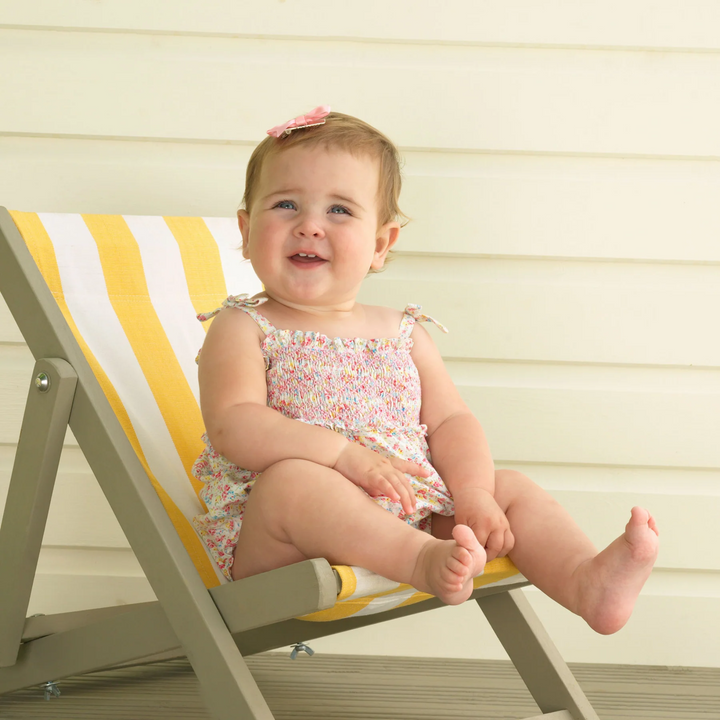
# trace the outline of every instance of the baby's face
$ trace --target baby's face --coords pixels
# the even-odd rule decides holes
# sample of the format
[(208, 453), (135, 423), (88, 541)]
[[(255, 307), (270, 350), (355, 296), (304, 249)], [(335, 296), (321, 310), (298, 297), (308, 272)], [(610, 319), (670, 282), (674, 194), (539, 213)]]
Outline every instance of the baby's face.
[(257, 274), (271, 297), (290, 306), (345, 306), (354, 301), (360, 286), (369, 269), (382, 267), (387, 251), (396, 239), (399, 225), (392, 222), (378, 228), (378, 201), (379, 161), (368, 156), (356, 156), (340, 150), (299, 146), (280, 153), (268, 159), (262, 169), (251, 213), (239, 211), (239, 223), (243, 238), (243, 254), (250, 259)]

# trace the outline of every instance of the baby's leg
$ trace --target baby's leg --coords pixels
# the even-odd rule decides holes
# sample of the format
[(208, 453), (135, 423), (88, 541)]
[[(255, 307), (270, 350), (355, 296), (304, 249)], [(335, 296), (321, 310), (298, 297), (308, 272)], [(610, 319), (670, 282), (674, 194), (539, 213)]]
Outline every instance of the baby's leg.
[(644, 509), (634, 508), (624, 533), (599, 554), (570, 516), (550, 495), (523, 475), (513, 471), (497, 471), (495, 499), (506, 514), (515, 538), (515, 546), (509, 555), (520, 571), (536, 586), (558, 602), (585, 619), (598, 633), (609, 634), (618, 631), (629, 619), (640, 591), (650, 574), (658, 552), (658, 532), (653, 517)]
[(437, 596), (449, 605), (463, 602), (472, 593), (472, 578), (482, 573), (487, 555), (468, 526), (456, 526), (452, 540), (439, 540), (406, 524), (379, 506), (360, 489), (334, 470), (303, 460), (285, 460), (267, 469), (255, 483), (247, 503), (232, 570), (233, 579), (239, 579), (311, 558), (324, 557), (331, 563), (360, 566), (398, 582), (406, 583)]

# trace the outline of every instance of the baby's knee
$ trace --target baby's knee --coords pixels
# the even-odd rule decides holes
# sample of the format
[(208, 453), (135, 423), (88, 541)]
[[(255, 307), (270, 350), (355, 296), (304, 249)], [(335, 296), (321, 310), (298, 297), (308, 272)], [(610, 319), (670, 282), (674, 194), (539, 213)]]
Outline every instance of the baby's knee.
[(284, 505), (291, 505), (314, 493), (314, 488), (325, 475), (332, 471), (328, 468), (307, 460), (291, 458), (281, 460), (265, 469), (254, 484), (251, 496), (255, 495), (256, 502), (266, 499), (272, 502), (280, 502)]
[(280, 497), (284, 500), (292, 498), (293, 492), (297, 484), (297, 479), (302, 473), (303, 469), (302, 464), (304, 460), (289, 459), (291, 460), (281, 460), (266, 468), (254, 482), (250, 494), (255, 504)]
[(270, 477), (294, 475), (300, 474), (307, 471), (314, 463), (306, 460), (294, 458), (287, 458), (279, 461), (269, 466), (261, 475), (261, 477)]

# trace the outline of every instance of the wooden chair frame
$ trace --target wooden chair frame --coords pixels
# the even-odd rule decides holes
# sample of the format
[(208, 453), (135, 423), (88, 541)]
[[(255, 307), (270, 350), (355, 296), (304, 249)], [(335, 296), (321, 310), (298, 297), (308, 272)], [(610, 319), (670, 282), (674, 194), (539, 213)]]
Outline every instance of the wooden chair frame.
[[(0, 693), (149, 658), (171, 651), (186, 654), (198, 678), (209, 714), (217, 720), (272, 720), (272, 715), (242, 656), (249, 655), (439, 607), (443, 605), (437, 598), (378, 614), (323, 623), (301, 621), (294, 618), (334, 606), (339, 583), (327, 560), (315, 559), (207, 590), (204, 585), (8, 211), (0, 207), (0, 290), (36, 361), (32, 377), (0, 533)], [(26, 618), (28, 606), (65, 433), (69, 425), (157, 597), (156, 602)], [(530, 720), (598, 720), (592, 708), (521, 591), (525, 580), (503, 586), (477, 589), (470, 598), (479, 604), (543, 714)]]

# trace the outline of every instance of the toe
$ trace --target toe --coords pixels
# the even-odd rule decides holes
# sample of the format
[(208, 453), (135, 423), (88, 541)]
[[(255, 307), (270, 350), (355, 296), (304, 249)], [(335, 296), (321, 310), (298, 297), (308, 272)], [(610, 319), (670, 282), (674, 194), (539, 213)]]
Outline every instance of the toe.
[(464, 547), (457, 545), (453, 550), (450, 558), (456, 561), (466, 568), (471, 566), (473, 561), (472, 555), (468, 549)]
[(449, 591), (457, 591), (461, 588), (466, 578), (459, 575), (453, 572), (448, 568), (444, 568), (441, 572), (441, 579)]
[(655, 519), (652, 515), (650, 515), (648, 523), (648, 525), (653, 532), (657, 535), (659, 536), (659, 532)]
[(631, 512), (631, 516), (630, 520), (628, 524), (636, 526), (641, 525), (647, 525), (649, 521), (650, 517), (650, 513), (643, 508), (637, 506), (632, 508)]
[(471, 552), (481, 547), (474, 533), (470, 527), (465, 525), (455, 525), (452, 531), (453, 537), (457, 544)]
[(448, 558), (447, 565), (448, 569), (457, 576), (463, 577), (467, 575), (471, 564), (471, 559), (469, 553), (462, 548), (459, 549), (463, 551), (463, 554), (466, 559), (460, 559), (454, 555)]

